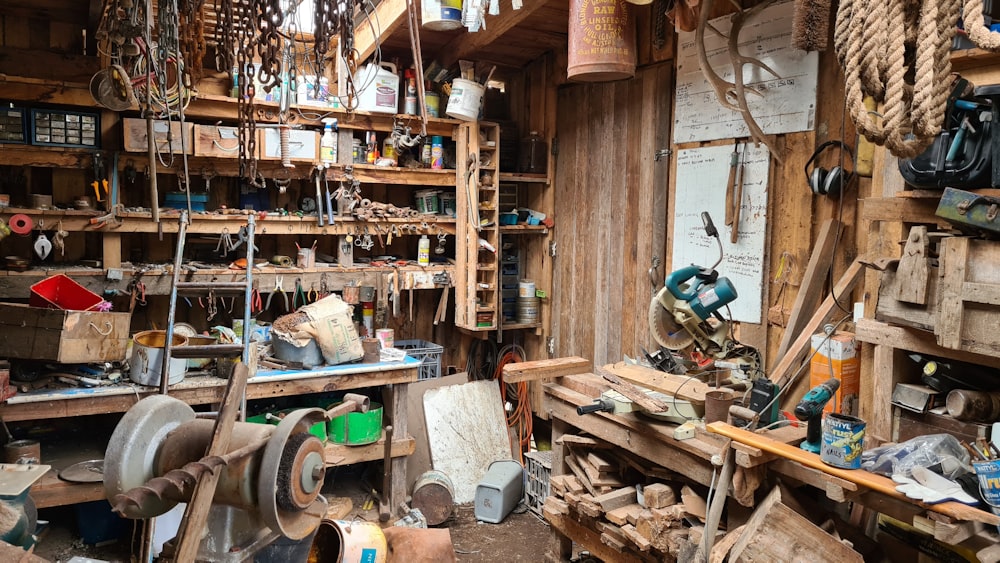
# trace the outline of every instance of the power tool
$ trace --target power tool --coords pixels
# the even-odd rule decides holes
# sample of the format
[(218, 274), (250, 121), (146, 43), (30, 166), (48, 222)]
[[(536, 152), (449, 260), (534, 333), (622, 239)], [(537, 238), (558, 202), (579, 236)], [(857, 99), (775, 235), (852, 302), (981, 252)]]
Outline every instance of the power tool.
[(807, 421), (807, 439), (800, 444), (801, 449), (814, 453), (819, 453), (820, 449), (822, 432), (821, 424), (824, 407), (835, 395), (840, 385), (840, 381), (835, 378), (831, 378), (810, 390), (795, 407), (794, 414), (800, 421)]
[(728, 278), (719, 276), (715, 268), (722, 261), (722, 247), (718, 232), (708, 212), (701, 212), (706, 234), (715, 239), (719, 249), (719, 259), (710, 267), (706, 268), (695, 265), (686, 266), (669, 274), (662, 289), (651, 300), (648, 316), (651, 332), (655, 340), (664, 347), (671, 350), (681, 350), (693, 344), (700, 352), (714, 359), (725, 358), (736, 344), (729, 336), (731, 324), (717, 311), (737, 298), (736, 290)]

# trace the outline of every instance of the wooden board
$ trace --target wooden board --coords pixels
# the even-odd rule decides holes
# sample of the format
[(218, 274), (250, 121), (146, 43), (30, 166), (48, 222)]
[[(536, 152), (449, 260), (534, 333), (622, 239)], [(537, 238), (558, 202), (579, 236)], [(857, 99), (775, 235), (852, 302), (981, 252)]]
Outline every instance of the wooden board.
[(581, 357), (567, 357), (506, 364), (503, 369), (503, 379), (505, 383), (515, 383), (523, 381), (531, 381), (588, 372), (592, 370), (592, 362)]
[(690, 402), (694, 405), (703, 406), (705, 401), (705, 393), (712, 390), (710, 386), (694, 378), (667, 373), (637, 365), (631, 365), (623, 362), (603, 366), (605, 370), (625, 380), (641, 387), (664, 393)]
[(125, 360), (131, 313), (79, 311), (40, 308), (10, 303), (0, 303), (0, 357), (55, 361), (61, 363), (82, 363)]
[[(183, 152), (182, 150), (181, 125), (179, 121), (169, 121), (169, 128), (172, 140), (168, 140), (167, 133), (168, 123), (162, 120), (155, 120), (153, 125), (155, 142), (158, 150), (162, 153), (186, 154), (194, 154), (193, 124), (189, 122), (184, 124)], [(145, 119), (125, 118), (123, 122), (124, 132), (124, 148), (126, 152), (144, 153), (148, 152), (147, 139), (147, 124)]]
[(720, 422), (713, 422), (706, 427), (709, 432), (717, 433), (742, 443), (751, 445), (765, 451), (777, 454), (785, 458), (851, 482), (896, 499), (961, 520), (971, 520), (993, 525), (1000, 524), (1000, 517), (966, 505), (952, 501), (931, 505), (926, 505), (909, 499), (895, 490), (896, 484), (890, 479), (863, 470), (849, 470), (833, 467), (822, 462), (819, 455), (807, 452), (799, 448)]
[(778, 357), (783, 356), (788, 349), (793, 340), (800, 332), (807, 319), (809, 314), (815, 310), (818, 304), (829, 267), (829, 257), (833, 253), (837, 232), (841, 227), (840, 222), (833, 219), (828, 219), (823, 224), (814, 247), (793, 304), (790, 317), (784, 331), (778, 350)]
[(199, 156), (230, 159), (235, 159), (239, 157), (239, 145), (238, 128), (229, 126), (205, 125), (195, 124), (194, 129), (194, 155)]
[(468, 375), (464, 372), (435, 379), (423, 380), (410, 384), (407, 397), (407, 415), (409, 431), (415, 443), (415, 448), (412, 454), (406, 458), (407, 484), (409, 488), (425, 472), (433, 469), (429, 444), (429, 440), (425, 422), (423, 398), (426, 391), (433, 389), (450, 385), (462, 384), (468, 382)]
[(1000, 337), (996, 329), (1000, 319), (1000, 246), (996, 242), (970, 239), (965, 237), (951, 237), (942, 241), (940, 290), (941, 298), (937, 323), (935, 328), (938, 344), (944, 347), (1000, 357)]
[(427, 390), (424, 395), (424, 413), (434, 468), (444, 472), (452, 479), (455, 493), (454, 498), (456, 503), (474, 502), (476, 487), (492, 462), (512, 458), (501, 394), (495, 381), (485, 380)]
[(839, 563), (864, 561), (861, 555), (812, 523), (807, 519), (781, 503), (780, 488), (775, 487), (763, 502), (758, 506), (739, 539), (733, 547), (730, 556), (733, 561), (745, 560), (750, 561), (801, 561)]

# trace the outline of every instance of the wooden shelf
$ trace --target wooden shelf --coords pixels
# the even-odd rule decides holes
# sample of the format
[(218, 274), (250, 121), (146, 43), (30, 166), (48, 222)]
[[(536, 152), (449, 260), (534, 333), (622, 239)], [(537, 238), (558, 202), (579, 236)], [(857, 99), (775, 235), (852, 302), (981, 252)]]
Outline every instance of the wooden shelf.
[(501, 182), (532, 183), (550, 184), (550, 180), (546, 174), (535, 174), (519, 173), (501, 172), (499, 178)]
[[(450, 280), (455, 280), (455, 267), (450, 264), (433, 264), (429, 266), (379, 267), (360, 267), (346, 268), (336, 267), (290, 268), (265, 267), (255, 269), (254, 278), (263, 294), (270, 292), (279, 277), (283, 279), (285, 289), (291, 299), (295, 279), (299, 278), (305, 289), (314, 286), (318, 288), (324, 275), (330, 291), (340, 291), (348, 283), (359, 282), (365, 285), (377, 285), (382, 277), (391, 273), (399, 272), (401, 289), (438, 289), (442, 287), (434, 284), (432, 280), (434, 274), (447, 273)], [(132, 265), (122, 268), (122, 281), (108, 281), (105, 269), (64, 267), (58, 268), (33, 269), (24, 272), (0, 271), (0, 286), (4, 287), (5, 295), (28, 297), (30, 286), (50, 276), (61, 273), (68, 275), (85, 288), (100, 295), (107, 290), (125, 292), (136, 270)], [(142, 276), (147, 295), (169, 295), (172, 277), (168, 268), (158, 265), (154, 269), (148, 270)], [(240, 281), (244, 278), (243, 270), (219, 269), (202, 269), (195, 273), (186, 273), (181, 276), (183, 281), (207, 283), (211, 282)]]
[[(428, 224), (428, 229), (418, 229), (423, 233), (435, 235), (439, 229), (454, 235), (456, 219), (448, 216), (422, 215), (412, 218), (389, 218), (370, 221), (360, 221), (345, 217), (336, 217), (333, 225), (318, 226), (316, 215), (292, 216), (280, 216), (276, 214), (270, 214), (264, 219), (257, 221), (257, 235), (279, 234), (284, 235), (345, 235), (355, 233), (358, 228), (370, 228), (381, 225)], [(177, 233), (179, 226), (179, 210), (161, 209), (161, 224), (152, 223), (150, 212), (126, 212), (121, 215), (121, 226), (96, 229), (88, 222), (91, 218), (103, 215), (105, 211), (43, 210), (9, 207), (0, 209), (0, 218), (20, 213), (31, 216), (37, 225), (39, 219), (45, 220), (45, 229), (54, 229), (59, 221), (63, 221), (63, 229), (70, 232), (135, 233)], [(246, 215), (240, 214), (194, 213), (187, 230), (192, 234), (219, 234), (226, 228), (234, 235), (246, 222)]]
[[(348, 465), (361, 462), (374, 461), (384, 459), (385, 451), (385, 432), (377, 442), (361, 446), (352, 446), (330, 443), (325, 445), (325, 459), (328, 466)], [(405, 457), (415, 452), (415, 439), (409, 435), (404, 437), (393, 437), (391, 452), (391, 457)]]
[[(92, 98), (88, 84), (28, 78), (3, 75), (0, 79), (4, 100), (24, 102), (36, 102), (92, 108), (100, 108)], [(410, 115), (395, 115), (357, 111), (350, 114), (341, 109), (305, 106), (301, 110), (302, 115), (295, 111), (296, 124), (322, 129), (323, 125), (319, 119), (309, 119), (310, 114), (320, 114), (324, 117), (336, 117), (340, 128), (388, 132), (392, 130), (394, 121), (398, 119), (413, 126), (419, 125), (419, 117)], [(221, 120), (236, 123), (239, 119), (236, 99), (226, 96), (203, 94), (192, 100), (185, 112), (185, 117), (193, 122), (201, 120), (211, 124)], [(453, 137), (456, 126), (462, 122), (454, 119), (428, 117), (427, 134)], [(254, 105), (259, 110), (257, 120), (261, 123), (278, 123), (278, 103), (256, 100)], [(136, 107), (131, 109), (137, 115), (140, 108)]]
[(345, 166), (353, 166), (353, 177), (364, 183), (381, 183), (397, 185), (422, 186), (441, 186), (454, 187), (456, 183), (456, 171), (452, 169), (422, 169), (395, 167), (385, 167), (368, 164), (355, 164), (351, 165), (334, 165), (328, 172), (328, 179), (340, 181), (346, 178)]
[(541, 225), (505, 225), (500, 227), (500, 232), (504, 234), (548, 234), (548, 227)]
[(542, 327), (541, 322), (527, 323), (506, 322), (502, 322), (501, 325), (503, 330), (513, 330), (532, 329), (536, 329)]
[(1000, 62), (1000, 53), (996, 53), (982, 49), (976, 48), (971, 49), (955, 50), (951, 51), (951, 59), (953, 70), (957, 71), (970, 68), (995, 64)]

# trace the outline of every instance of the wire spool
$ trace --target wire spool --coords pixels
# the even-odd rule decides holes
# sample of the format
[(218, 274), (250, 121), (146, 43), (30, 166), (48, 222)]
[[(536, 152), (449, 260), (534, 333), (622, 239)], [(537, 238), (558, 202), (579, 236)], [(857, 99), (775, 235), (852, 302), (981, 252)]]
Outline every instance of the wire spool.
[(15, 214), (8, 219), (8, 223), (10, 230), (19, 235), (28, 235), (32, 230), (34, 225), (32, 219), (28, 216), (24, 214)]

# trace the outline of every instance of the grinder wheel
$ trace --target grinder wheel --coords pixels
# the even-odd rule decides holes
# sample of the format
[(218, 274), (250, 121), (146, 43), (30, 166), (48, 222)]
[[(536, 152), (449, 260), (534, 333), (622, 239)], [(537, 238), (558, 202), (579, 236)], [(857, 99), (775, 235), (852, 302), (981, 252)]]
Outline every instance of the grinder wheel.
[[(323, 457), (323, 445), (316, 437), (308, 433), (299, 433), (291, 436), (287, 442), (279, 465), (276, 483), (276, 499), (279, 507), (289, 511), (301, 511), (309, 507), (315, 497), (315, 493), (322, 485), (322, 477), (319, 481), (312, 480), (311, 475), (303, 475), (304, 471), (311, 473), (310, 461), (317, 459), (322, 463)], [(303, 482), (304, 478), (310, 482), (308, 487)]]
[[(309, 456), (318, 453), (322, 457), (322, 444), (308, 433), (311, 426), (325, 420), (325, 411), (314, 408), (296, 410), (283, 418), (266, 444), (260, 463), (257, 482), (257, 494), (262, 519), (270, 529), (292, 540), (302, 540), (315, 530), (326, 510), (326, 500), (319, 494), (321, 482), (311, 492), (307, 492), (300, 479), (303, 467)], [(308, 437), (296, 448), (297, 436), (303, 434)], [(285, 506), (300, 506), (305, 508), (290, 510)], [(282, 462), (288, 459), (293, 460), (290, 466)], [(285, 457), (288, 451), (294, 452), (289, 459)], [(282, 476), (284, 466), (287, 472), (287, 476)], [(285, 491), (279, 494), (279, 487)], [(278, 498), (285, 496), (286, 491), (288, 498)]]

